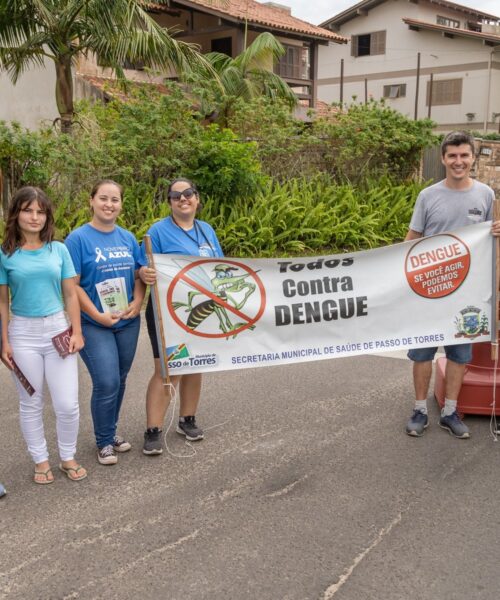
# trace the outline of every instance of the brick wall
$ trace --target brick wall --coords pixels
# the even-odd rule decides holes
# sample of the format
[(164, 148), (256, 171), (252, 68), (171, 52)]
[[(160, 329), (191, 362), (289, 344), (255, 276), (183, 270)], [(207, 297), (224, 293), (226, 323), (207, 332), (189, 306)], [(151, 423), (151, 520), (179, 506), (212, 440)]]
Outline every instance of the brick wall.
[(493, 188), (496, 194), (496, 198), (500, 200), (500, 141), (483, 140), (475, 138), (476, 160), (472, 174), (473, 177)]

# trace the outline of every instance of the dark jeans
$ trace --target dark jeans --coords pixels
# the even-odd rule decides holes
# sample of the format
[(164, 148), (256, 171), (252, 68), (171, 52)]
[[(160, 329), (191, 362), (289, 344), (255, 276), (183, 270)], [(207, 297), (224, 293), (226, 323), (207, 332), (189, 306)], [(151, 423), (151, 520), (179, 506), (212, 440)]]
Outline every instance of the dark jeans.
[(100, 448), (113, 443), (126, 384), (126, 379), (132, 364), (136, 350), (140, 326), (140, 317), (136, 317), (125, 326), (118, 328), (107, 328), (82, 321), (82, 327), (85, 345), (80, 354), (88, 370), (92, 380), (93, 386), (91, 401), (91, 409), (97, 446)]

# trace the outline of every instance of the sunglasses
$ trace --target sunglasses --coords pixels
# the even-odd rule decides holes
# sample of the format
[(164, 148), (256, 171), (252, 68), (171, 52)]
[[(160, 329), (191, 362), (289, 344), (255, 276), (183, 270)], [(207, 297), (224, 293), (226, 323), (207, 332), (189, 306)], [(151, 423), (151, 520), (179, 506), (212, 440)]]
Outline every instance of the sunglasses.
[(188, 200), (192, 198), (196, 193), (192, 188), (187, 188), (181, 192), (177, 191), (171, 191), (168, 196), (169, 200), (179, 201), (183, 195), (185, 197), (184, 198)]

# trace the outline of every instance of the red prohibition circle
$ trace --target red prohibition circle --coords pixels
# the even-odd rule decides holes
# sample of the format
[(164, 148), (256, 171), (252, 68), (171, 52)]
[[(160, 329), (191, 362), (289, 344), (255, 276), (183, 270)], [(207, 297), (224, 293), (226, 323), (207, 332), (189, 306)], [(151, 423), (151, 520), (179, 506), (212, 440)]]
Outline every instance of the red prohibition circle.
[[(167, 307), (172, 318), (181, 328), (191, 334), (207, 338), (229, 338), (247, 329), (259, 320), (265, 310), (266, 302), (266, 295), (264, 286), (257, 273), (247, 266), (232, 260), (227, 260), (222, 257), (218, 259), (202, 259), (192, 262), (181, 270), (173, 279), (168, 289), (167, 296)], [(179, 319), (172, 307), (172, 300), (174, 289), (177, 284), (184, 276), (188, 271), (202, 264), (208, 263), (222, 263), (236, 266), (250, 274), (259, 288), (261, 296), (261, 301), (259, 309), (254, 318), (248, 320), (248, 323), (236, 329), (226, 333), (209, 333), (199, 332), (190, 328)]]
[[(471, 260), (470, 249), (464, 241), (452, 234), (436, 234), (419, 240), (412, 245), (406, 256), (405, 263), (405, 274), (409, 285), (416, 294), (429, 299), (436, 299), (450, 295), (460, 287), (467, 277), (470, 267)], [(433, 249), (423, 250), (419, 253), (416, 248), (420, 245), (428, 245), (432, 238), (444, 238), (439, 246), (437, 239)]]

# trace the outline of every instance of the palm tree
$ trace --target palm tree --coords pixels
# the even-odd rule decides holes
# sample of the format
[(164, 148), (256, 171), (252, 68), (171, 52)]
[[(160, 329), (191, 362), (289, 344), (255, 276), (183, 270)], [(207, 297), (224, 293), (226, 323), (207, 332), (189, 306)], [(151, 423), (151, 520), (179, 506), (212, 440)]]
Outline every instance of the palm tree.
[[(56, 100), (63, 132), (70, 132), (74, 113), (72, 67), (79, 56), (95, 55), (100, 63), (111, 67), (119, 78), (124, 78), (122, 65), (125, 61), (142, 63), (146, 66), (161, 70), (173, 68), (180, 74), (199, 68), (209, 78), (210, 67), (194, 45), (174, 40), (169, 32), (158, 25), (145, 11), (146, 0), (2, 0), (0, 7), (0, 69), (6, 70), (14, 84), (22, 73), (33, 66), (45, 66), (45, 59), (53, 60), (56, 71)], [(156, 0), (156, 3), (168, 4), (168, 0)]]
[(202, 102), (202, 109), (205, 114), (212, 112), (215, 107), (219, 124), (226, 127), (234, 104), (241, 99), (248, 101), (256, 97), (265, 96), (274, 99), (284, 100), (292, 109), (297, 103), (297, 97), (286, 82), (274, 72), (274, 63), (284, 54), (285, 50), (278, 40), (270, 33), (266, 32), (261, 34), (240, 54), (235, 58), (219, 53), (207, 53), (205, 57), (219, 77), (213, 81), (203, 79), (203, 75), (196, 74), (190, 79), (194, 85), (194, 93), (198, 95)]

